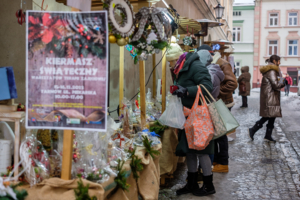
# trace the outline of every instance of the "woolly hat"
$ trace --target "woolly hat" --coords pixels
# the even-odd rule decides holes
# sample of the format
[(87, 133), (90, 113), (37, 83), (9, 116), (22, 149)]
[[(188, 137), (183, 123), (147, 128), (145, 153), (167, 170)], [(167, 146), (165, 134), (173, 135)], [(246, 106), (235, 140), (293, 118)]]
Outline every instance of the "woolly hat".
[(183, 53), (183, 51), (180, 46), (176, 43), (176, 39), (173, 35), (171, 38), (171, 41), (170, 48), (167, 52), (166, 57), (167, 61), (177, 60)]
[(209, 45), (205, 44), (203, 45), (202, 45), (196, 49), (198, 50), (196, 51), (205, 50), (206, 50), (210, 52), (212, 56), (213, 54), (214, 56), (214, 53), (212, 49)]

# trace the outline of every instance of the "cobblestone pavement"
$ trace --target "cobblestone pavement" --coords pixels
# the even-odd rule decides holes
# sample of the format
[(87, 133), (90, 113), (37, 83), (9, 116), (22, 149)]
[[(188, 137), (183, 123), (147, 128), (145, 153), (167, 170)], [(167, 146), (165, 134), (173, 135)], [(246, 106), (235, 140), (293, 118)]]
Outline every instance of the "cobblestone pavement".
[(186, 175), (186, 168), (185, 164), (180, 164), (177, 171), (174, 175), (174, 179), (168, 179), (166, 187), (161, 189), (159, 199), (176, 199), (181, 200), (192, 199), (216, 199), (220, 200), (247, 199), (280, 199), (287, 200), (291, 199), (295, 200), (300, 199), (300, 183), (299, 179), (300, 169), (300, 131), (293, 131), (285, 132), (284, 130), (288, 128), (285, 124), (282, 119), (276, 119), (275, 128), (273, 132), (273, 137), (278, 141), (276, 144), (265, 142), (263, 140), (266, 129), (265, 127), (258, 131), (253, 142), (249, 140), (247, 128), (253, 126), (255, 122), (259, 119), (259, 93), (252, 93), (249, 99), (249, 108), (245, 109), (239, 108), (241, 103), (240, 97), (235, 97), (236, 104), (233, 108), (232, 112), (240, 124), (240, 126), (237, 130), (236, 135), (236, 139), (229, 144), (229, 169), (229, 173), (224, 174), (220, 173), (214, 173), (214, 182), (216, 189), (216, 194), (206, 197), (196, 197), (190, 194), (177, 197), (175, 194), (176, 189), (184, 186)]

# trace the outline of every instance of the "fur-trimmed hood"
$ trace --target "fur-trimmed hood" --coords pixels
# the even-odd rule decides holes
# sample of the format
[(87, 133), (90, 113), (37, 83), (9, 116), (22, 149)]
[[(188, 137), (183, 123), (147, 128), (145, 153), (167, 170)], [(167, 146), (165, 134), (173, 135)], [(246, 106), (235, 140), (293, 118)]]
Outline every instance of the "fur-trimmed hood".
[(280, 73), (279, 67), (276, 65), (272, 63), (268, 63), (268, 65), (260, 67), (260, 72), (263, 74), (271, 70), (275, 70), (276, 72)]

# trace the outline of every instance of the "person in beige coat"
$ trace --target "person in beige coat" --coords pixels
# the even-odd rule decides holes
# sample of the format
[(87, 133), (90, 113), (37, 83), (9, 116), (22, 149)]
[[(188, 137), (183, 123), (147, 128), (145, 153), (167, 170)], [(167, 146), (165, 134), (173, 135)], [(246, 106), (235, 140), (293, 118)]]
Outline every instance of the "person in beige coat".
[(264, 139), (270, 142), (276, 142), (271, 136), (274, 128), (274, 124), (276, 117), (282, 117), (280, 98), (281, 93), (280, 90), (285, 86), (279, 66), (280, 64), (280, 57), (276, 55), (271, 55), (270, 59), (266, 59), (267, 65), (260, 68), (260, 72), (261, 72), (263, 76), (261, 85), (260, 98), (260, 115), (262, 118), (258, 121), (256, 123), (253, 127), (248, 129), (249, 131), (249, 137), (254, 141), (254, 135), (263, 125), (267, 121), (268, 121), (266, 133)]
[[(242, 96), (242, 104), (241, 108), (247, 108), (248, 106), (247, 100), (247, 96), (250, 96), (251, 85), (250, 87), (251, 74), (249, 72), (249, 67), (247, 66), (245, 66), (241, 68), (241, 70), (242, 74), (239, 76), (238, 80), (239, 86), (240, 84), (239, 91), (239, 95)], [(245, 91), (241, 91), (241, 85), (245, 85)]]

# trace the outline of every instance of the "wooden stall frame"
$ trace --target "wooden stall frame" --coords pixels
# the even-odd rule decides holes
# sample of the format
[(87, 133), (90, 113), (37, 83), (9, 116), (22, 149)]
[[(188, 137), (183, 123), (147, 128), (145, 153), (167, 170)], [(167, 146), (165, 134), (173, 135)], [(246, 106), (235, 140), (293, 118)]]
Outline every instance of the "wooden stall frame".
[[(61, 179), (68, 180), (72, 179), (71, 178), (72, 159), (73, 149), (73, 131), (71, 130), (64, 130), (63, 143), (62, 168), (61, 175)], [(80, 11), (79, 9), (75, 8), (72, 7), (71, 11)]]
[[(0, 121), (10, 122), (14, 122), (15, 126), (15, 130), (14, 132), (15, 136), (14, 147), (14, 162), (16, 166), (19, 162), (19, 152), (21, 136), (20, 131), (20, 120), (25, 118), (25, 112), (21, 111), (22, 112), (18, 111), (19, 112), (0, 112)], [(14, 177), (17, 178), (19, 173), (19, 168), (17, 167), (14, 173)]]
[(119, 69), (119, 115), (121, 116), (123, 113), (123, 106), (122, 102), (124, 97), (124, 46), (120, 46)]
[(143, 130), (146, 126), (146, 97), (145, 80), (145, 61), (140, 60), (139, 63), (139, 69), (140, 87), (140, 102), (141, 120), (141, 126)]
[(153, 79), (153, 85), (152, 96), (155, 100), (156, 94), (156, 81), (157, 83), (156, 78), (156, 68), (155, 70), (156, 64), (156, 54), (154, 54), (152, 55), (153, 67), (153, 75), (152, 73)]
[(163, 55), (162, 62), (162, 114), (165, 111), (166, 107), (166, 68), (167, 62), (165, 54), (166, 52), (166, 48), (164, 48), (162, 52), (162, 57)]
[(64, 130), (63, 143), (63, 147), (62, 164), (61, 179), (66, 180), (70, 180), (71, 178), (72, 161), (73, 149), (73, 136), (74, 132), (71, 130)]

